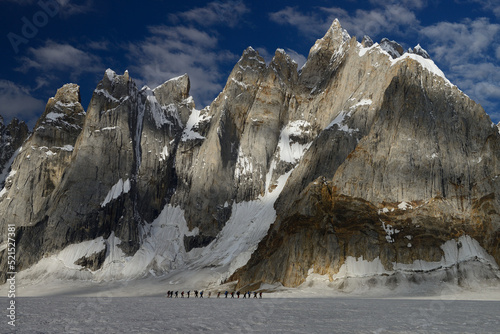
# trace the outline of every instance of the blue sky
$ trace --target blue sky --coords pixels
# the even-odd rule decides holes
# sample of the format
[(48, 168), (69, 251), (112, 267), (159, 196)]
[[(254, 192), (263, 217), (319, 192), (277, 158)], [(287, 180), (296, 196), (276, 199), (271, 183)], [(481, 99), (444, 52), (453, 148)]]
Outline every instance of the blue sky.
[(179, 1), (147, 0), (143, 1), (51, 0), (0, 0), (0, 56), (0, 114), (7, 120), (17, 117), (27, 121), (32, 127), (43, 111), (47, 100), (65, 83), (72, 82), (81, 85), (82, 104), (87, 107), (93, 91), (108, 67), (121, 74), (127, 69), (140, 86), (147, 85), (152, 88), (175, 76), (188, 73), (191, 79), (192, 94), (199, 109), (209, 104), (223, 88), (228, 75), (246, 47), (251, 46), (257, 50), (269, 61), (276, 48), (283, 48), (300, 64), (304, 62), (310, 48), (318, 38), (322, 37), (334, 19), (338, 18), (345, 29), (359, 40), (367, 34), (377, 43), (384, 37), (397, 41), (406, 48), (420, 44), (453, 83), (482, 105), (495, 123), (500, 122), (500, 2), (496, 0), (410, 0), (326, 1), (322, 0), (296, 1)]

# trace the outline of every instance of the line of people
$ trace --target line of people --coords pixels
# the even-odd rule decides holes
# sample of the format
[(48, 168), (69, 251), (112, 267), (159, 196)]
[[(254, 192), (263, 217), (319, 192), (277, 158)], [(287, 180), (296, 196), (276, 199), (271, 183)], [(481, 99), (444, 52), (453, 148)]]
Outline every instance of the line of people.
[[(230, 294), (227, 290), (224, 293), (225, 298), (228, 298), (228, 295), (232, 296), (229, 298), (235, 298), (235, 294), (239, 300), (241, 294), (243, 299), (247, 299), (246, 298), (250, 299), (252, 295), (252, 291), (249, 291), (242, 293), (239, 291), (232, 291)], [(179, 296), (179, 291), (168, 291), (167, 294), (167, 298), (178, 298)], [(197, 298), (203, 298), (203, 291), (194, 290), (194, 297)], [(186, 293), (183, 291), (180, 292), (180, 298), (184, 298), (185, 294), (189, 299), (190, 297), (191, 292), (190, 290)], [(262, 292), (255, 292), (257, 291), (253, 292), (253, 298), (258, 298), (262, 299)], [(217, 294), (217, 298), (220, 298), (221, 294), (220, 290)], [(210, 298), (212, 293), (210, 290), (208, 293), (208, 298)]]

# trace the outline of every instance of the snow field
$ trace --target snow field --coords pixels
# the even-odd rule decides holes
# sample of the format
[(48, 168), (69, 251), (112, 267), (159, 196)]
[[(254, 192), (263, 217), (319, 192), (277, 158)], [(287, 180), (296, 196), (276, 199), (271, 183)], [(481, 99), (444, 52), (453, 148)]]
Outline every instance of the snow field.
[[(433, 300), (334, 298), (268, 298), (258, 299), (176, 298), (152, 297), (130, 298), (110, 298), (104, 294), (98, 297), (90, 298), (60, 297), (42, 298), (16, 298), (18, 314), (16, 333), (191, 333), (199, 332), (220, 333), (423, 333), (498, 333), (499, 303), (483, 301)], [(5, 333), (11, 332), (5, 321), (0, 326), (0, 332)], [(7, 299), (2, 299), (1, 302), (4, 306)]]

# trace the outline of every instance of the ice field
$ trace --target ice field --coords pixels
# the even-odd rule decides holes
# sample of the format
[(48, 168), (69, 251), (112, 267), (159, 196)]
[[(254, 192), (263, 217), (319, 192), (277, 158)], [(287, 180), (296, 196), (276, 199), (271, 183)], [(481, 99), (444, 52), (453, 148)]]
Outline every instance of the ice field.
[[(264, 299), (217, 299), (213, 297), (201, 299), (190, 298), (140, 297), (23, 297), (15, 299), (18, 306), (18, 316), (15, 331), (8, 327), (4, 318), (0, 327), (1, 333), (182, 333), (202, 332), (207, 333), (498, 333), (500, 320), (500, 302), (491, 301), (442, 300), (359, 298), (276, 298), (264, 295)], [(6, 305), (7, 298), (1, 298), (2, 307)]]

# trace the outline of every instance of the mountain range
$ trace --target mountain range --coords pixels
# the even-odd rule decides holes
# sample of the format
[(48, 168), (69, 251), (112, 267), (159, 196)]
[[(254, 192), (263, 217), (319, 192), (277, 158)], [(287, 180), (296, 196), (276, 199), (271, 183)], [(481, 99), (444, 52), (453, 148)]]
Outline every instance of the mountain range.
[(316, 40), (302, 69), (280, 48), (268, 64), (252, 47), (246, 49), (232, 71), (223, 90), (209, 106), (199, 110), (190, 94), (189, 75), (173, 78), (156, 88), (138, 87), (127, 71), (122, 76), (108, 69), (94, 91), (86, 112), (82, 106), (78, 84), (66, 84), (51, 98), (31, 134), (25, 124), (14, 119), (7, 127), (0, 123), (0, 166), (3, 170), (0, 197), (0, 264), (3, 282), (7, 271), (7, 225), (16, 225), (17, 272), (24, 280), (54, 279), (107, 281), (151, 276), (176, 279), (189, 272), (203, 273), (207, 287), (234, 281), (238, 289), (257, 290), (269, 285), (299, 286), (316, 277), (326, 278), (337, 288), (346, 290), (349, 279), (364, 279), (367, 285), (393, 287), (403, 283), (419, 284), (431, 276), (448, 283), (466, 287), (473, 280), (496, 283), (500, 277), (500, 131), (483, 109), (447, 79), (420, 45), (406, 51), (396, 42), (385, 39), (376, 44), (366, 35), (360, 43), (335, 21), (322, 39)]

